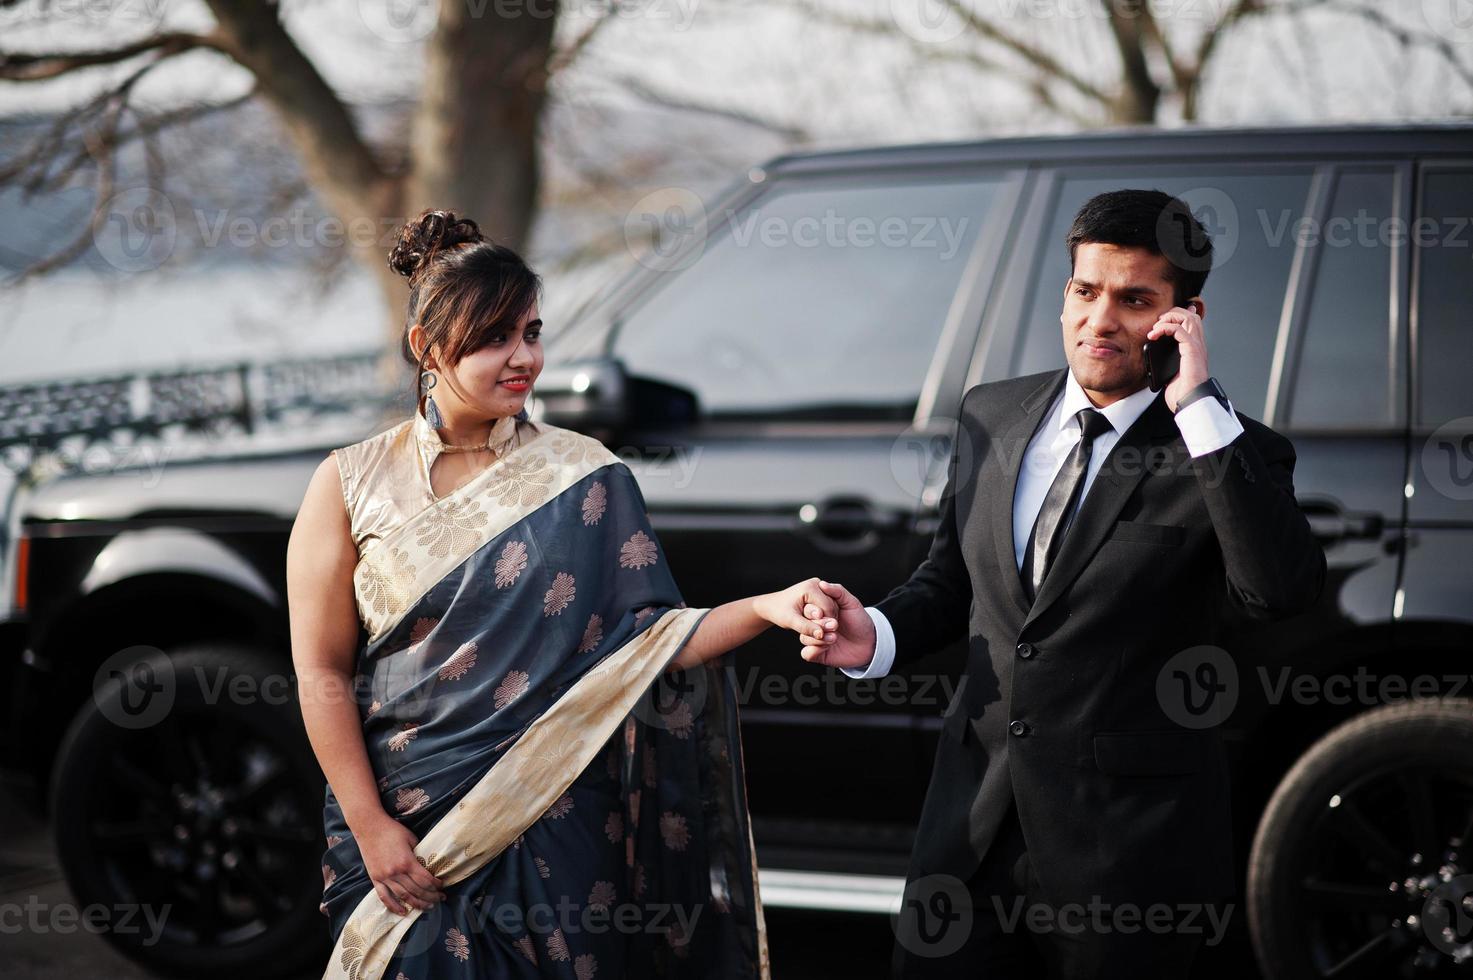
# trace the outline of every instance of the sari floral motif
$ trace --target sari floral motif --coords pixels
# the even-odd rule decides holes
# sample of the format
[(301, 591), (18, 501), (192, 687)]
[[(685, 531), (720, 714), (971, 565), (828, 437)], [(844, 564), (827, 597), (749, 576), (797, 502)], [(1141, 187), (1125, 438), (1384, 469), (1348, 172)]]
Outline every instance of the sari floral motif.
[[(436, 505), (386, 529), (354, 570), (358, 608), (370, 636), (358, 659), (360, 710), (365, 741), (385, 810), (416, 833), (418, 860), (444, 881), (448, 901), (399, 917), (382, 906), (330, 787), (324, 809), (325, 832), (336, 842), (324, 856), (323, 910), (337, 943), (324, 980), (577, 977), (610, 980), (663, 976), (676, 980), (766, 980), (766, 947), (746, 805), (732, 678), (719, 664), (665, 673), (707, 610), (685, 608), (649, 523), (638, 485), (626, 466), (593, 439), (552, 428), (510, 451)], [(559, 904), (626, 920), (632, 905), (639, 929), (575, 929), (581, 920), (548, 924), (503, 913)], [(358, 474), (360, 504), (395, 487), (376, 485), (372, 469)], [(685, 910), (690, 933), (666, 929), (669, 909)], [(693, 685), (675, 682), (696, 669), (704, 673)]]
[(505, 588), (514, 584), (528, 563), (526, 543), (514, 540), (507, 543), (495, 565), (495, 584), (497, 588)]
[(550, 495), (550, 487), (554, 480), (554, 475), (549, 469), (547, 459), (539, 455), (506, 462), (496, 480), (487, 487), (486, 494), (503, 506), (530, 508), (547, 500)]
[(576, 595), (575, 577), (565, 572), (559, 572), (550, 588), (545, 592), (543, 616), (559, 615), (572, 602)]
[(593, 652), (602, 640), (603, 634), (601, 617), (596, 613), (591, 615), (583, 635), (576, 652), (583, 653)]
[(392, 614), (403, 608), (417, 570), (410, 562), (410, 554), (397, 548), (390, 548), (386, 567), (379, 561), (376, 553), (358, 566), (364, 570), (358, 582), (358, 594), (361, 604), (367, 604), (375, 613)]
[(632, 569), (640, 569), (655, 563), (657, 554), (656, 544), (642, 531), (636, 531), (626, 543), (621, 547), (619, 563), (621, 568)]
[(488, 515), (481, 511), (480, 501), (473, 499), (466, 500), (446, 499), (430, 509), (418, 533), (418, 542), (433, 557), (443, 557), (452, 553), (464, 551), (475, 543), (478, 530), (488, 523)]
[(595, 482), (589, 489), (582, 506), (583, 525), (588, 526), (596, 525), (602, 517), (607, 505), (607, 490), (601, 482)]

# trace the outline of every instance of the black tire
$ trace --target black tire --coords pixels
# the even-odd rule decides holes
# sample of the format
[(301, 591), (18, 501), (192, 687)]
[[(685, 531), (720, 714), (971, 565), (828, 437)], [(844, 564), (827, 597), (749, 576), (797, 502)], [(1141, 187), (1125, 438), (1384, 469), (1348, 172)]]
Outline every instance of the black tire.
[(79, 907), (151, 907), (153, 920), (135, 914), (133, 929), (108, 929), (103, 933), (124, 954), (161, 973), (192, 977), (276, 976), (326, 961), (327, 920), (320, 914), (323, 780), (306, 738), (286, 658), (273, 658), (249, 648), (214, 645), (107, 662), (126, 671), (99, 684), (74, 718), (62, 742), (51, 788), (51, 817), (58, 858)]
[(1473, 723), (1473, 701), (1435, 698), (1377, 707), (1338, 726), (1315, 743), (1288, 772), (1271, 798), (1256, 833), (1247, 871), (1248, 922), (1258, 963), (1267, 980), (1327, 978), (1473, 977)]

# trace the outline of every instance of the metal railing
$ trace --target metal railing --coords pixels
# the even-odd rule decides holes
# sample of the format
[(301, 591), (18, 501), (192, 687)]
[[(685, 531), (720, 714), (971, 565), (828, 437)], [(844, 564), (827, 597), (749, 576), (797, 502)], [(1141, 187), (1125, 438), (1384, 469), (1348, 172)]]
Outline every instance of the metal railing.
[(388, 410), (393, 402), (380, 370), (382, 354), (373, 352), (265, 363), (242, 363), (174, 371), (52, 381), (0, 387), (0, 463), (16, 477), (33, 472), (40, 461), (49, 460), (55, 470), (58, 457), (77, 458), (85, 453), (101, 453), (153, 439), (176, 439), (193, 433), (213, 441), (238, 439), (244, 443), (259, 433), (297, 428), (327, 416)]

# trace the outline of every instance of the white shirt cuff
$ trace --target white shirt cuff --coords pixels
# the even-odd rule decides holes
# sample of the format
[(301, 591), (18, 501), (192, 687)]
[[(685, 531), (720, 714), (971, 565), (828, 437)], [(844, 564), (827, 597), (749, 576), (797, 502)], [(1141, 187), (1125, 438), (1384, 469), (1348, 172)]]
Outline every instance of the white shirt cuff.
[(1241, 423), (1230, 407), (1226, 410), (1214, 396), (1200, 398), (1178, 411), (1174, 417), (1191, 456), (1196, 457), (1215, 451), (1229, 444), (1244, 431)]
[(864, 679), (882, 677), (888, 674), (893, 664), (895, 656), (895, 642), (893, 629), (887, 618), (876, 608), (866, 606), (865, 610), (873, 622), (876, 632), (876, 646), (874, 655), (867, 666), (860, 668), (840, 668), (845, 675), (856, 679)]

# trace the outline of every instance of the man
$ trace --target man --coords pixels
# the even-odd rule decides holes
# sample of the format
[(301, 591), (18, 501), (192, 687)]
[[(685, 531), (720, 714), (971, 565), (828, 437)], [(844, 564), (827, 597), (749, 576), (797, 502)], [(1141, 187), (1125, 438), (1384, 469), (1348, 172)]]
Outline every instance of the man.
[[(1080, 210), (1066, 240), (1072, 260), (1060, 317), (1068, 368), (976, 386), (964, 398), (948, 481), (930, 554), (905, 583), (870, 609), (836, 583), (824, 587), (840, 605), (823, 638), (803, 637), (805, 658), (873, 678), (967, 636), (969, 649), (960, 687), (948, 711), (914, 846), (894, 958), (896, 976), (1187, 978), (1192, 960), (1234, 886), (1226, 763), (1217, 731), (1193, 722), (1173, 700), (1177, 680), (1212, 679), (1196, 670), (1174, 671), (1183, 651), (1213, 647), (1234, 615), (1269, 621), (1302, 612), (1319, 600), (1326, 560), (1294, 498), (1294, 447), (1271, 429), (1236, 412), (1209, 370), (1201, 294), (1211, 262), (1211, 240), (1184, 203), (1159, 191), (1121, 190), (1096, 196)], [(1143, 344), (1178, 342), (1179, 370), (1162, 392), (1149, 389)]]

